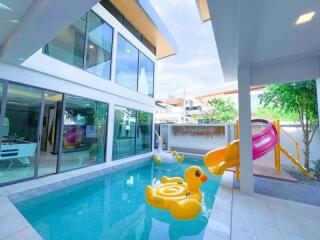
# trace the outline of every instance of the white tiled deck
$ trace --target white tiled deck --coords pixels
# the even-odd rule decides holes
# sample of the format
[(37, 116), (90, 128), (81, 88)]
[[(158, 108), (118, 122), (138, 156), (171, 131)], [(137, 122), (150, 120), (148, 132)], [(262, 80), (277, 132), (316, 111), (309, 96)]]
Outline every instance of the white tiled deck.
[(257, 194), (251, 196), (240, 193), (240, 191), (235, 189), (233, 193), (232, 224), (231, 239), (234, 240), (249, 240), (253, 239), (262, 240), (320, 240), (320, 230), (319, 226), (320, 218), (320, 208), (313, 206), (266, 196)]
[(229, 240), (231, 235), (231, 220), (232, 202), (233, 180), (233, 172), (226, 172), (223, 176), (221, 182), (218, 192), (215, 199), (213, 208), (206, 229), (204, 236), (204, 240)]

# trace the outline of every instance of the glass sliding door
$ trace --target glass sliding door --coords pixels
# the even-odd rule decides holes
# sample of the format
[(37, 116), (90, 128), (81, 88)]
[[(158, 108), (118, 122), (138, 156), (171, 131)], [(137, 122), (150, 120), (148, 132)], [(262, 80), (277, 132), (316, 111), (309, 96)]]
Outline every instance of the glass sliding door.
[(135, 153), (135, 148), (136, 126), (136, 110), (120, 107), (115, 107), (114, 133), (113, 148), (113, 159), (117, 159), (134, 155)]
[(106, 129), (108, 105), (107, 104), (84, 98), (69, 95), (65, 95), (65, 101), (64, 124), (62, 144), (62, 151), (60, 167), (61, 171), (69, 170), (94, 164), (104, 162), (105, 156)]
[(44, 99), (43, 103), (44, 105), (43, 107), (41, 135), (40, 149), (38, 157), (38, 176), (41, 176), (56, 173), (57, 169), (57, 162), (59, 150), (59, 144), (60, 130), (62, 118), (62, 104), (63, 94), (49, 91), (43, 91), (43, 95)]
[(153, 118), (153, 116), (151, 113), (143, 112), (138, 111), (137, 124), (136, 145), (136, 154), (142, 153), (149, 152), (151, 151), (152, 141)]
[(1, 146), (0, 163), (0, 183), (8, 182), (27, 178), (34, 177), (35, 171), (35, 165), (36, 151), (38, 143), (38, 128), (40, 116), (42, 91), (40, 89), (9, 83), (6, 101), (6, 107), (3, 120)]

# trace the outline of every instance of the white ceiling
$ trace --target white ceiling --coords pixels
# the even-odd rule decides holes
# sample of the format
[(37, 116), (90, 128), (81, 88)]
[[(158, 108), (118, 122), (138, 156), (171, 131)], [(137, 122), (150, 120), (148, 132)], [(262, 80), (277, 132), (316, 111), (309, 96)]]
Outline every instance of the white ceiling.
[[(269, 61), (273, 59), (284, 58), (304, 54), (312, 54), (320, 50), (320, 1), (310, 0), (270, 0), (266, 1), (249, 1), (251, 4), (243, 4), (240, 8), (240, 25), (239, 32), (244, 31), (245, 34), (241, 35), (240, 42), (240, 46), (245, 52), (238, 61), (248, 61), (251, 63), (255, 63), (263, 61)], [(315, 10), (316, 14), (312, 21), (299, 25), (295, 25), (297, 18), (301, 15)]]
[[(245, 1), (231, 0), (227, 1), (213, 0), (208, 0), (208, 5), (212, 22), (213, 29), (224, 76), (226, 81), (238, 81), (238, 68), (246, 68), (251, 69), (251, 75), (259, 79), (256, 83), (260, 84), (279, 80), (288, 81), (301, 80), (319, 77), (320, 71), (319, 58), (320, 60), (320, 0), (249, 0)], [(312, 11), (316, 12), (314, 18), (309, 22), (299, 25), (294, 24), (298, 17)]]
[(0, 47), (13, 30), (19, 23), (19, 21), (33, 1), (34, 0), (0, 0)]

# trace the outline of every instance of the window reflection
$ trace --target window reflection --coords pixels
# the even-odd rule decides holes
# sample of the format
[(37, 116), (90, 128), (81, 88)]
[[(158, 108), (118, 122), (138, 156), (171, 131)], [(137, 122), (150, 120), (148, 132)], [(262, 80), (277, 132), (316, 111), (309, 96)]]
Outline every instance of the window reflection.
[(152, 139), (153, 119), (153, 115), (150, 113), (144, 112), (140, 112), (139, 110), (138, 114), (137, 123), (137, 128), (136, 147), (136, 153), (140, 153), (147, 152), (151, 151)]
[(94, 13), (91, 10), (88, 14), (88, 37), (87, 60), (87, 71), (98, 75), (106, 79), (110, 79), (111, 61), (112, 43), (113, 29)]
[(138, 87), (139, 92), (143, 93), (149, 96), (153, 97), (154, 85), (153, 87), (154, 81), (154, 63), (148, 58), (143, 54), (140, 51), (139, 53), (139, 80)]
[(84, 15), (76, 22), (70, 26), (65, 29), (59, 36), (47, 44), (44, 49), (44, 53), (45, 53), (66, 63), (71, 64), (78, 67), (83, 68), (84, 59), (85, 39), (86, 15)]
[(59, 150), (60, 130), (62, 118), (62, 106), (63, 94), (55, 92), (49, 91), (43, 91), (44, 99), (44, 110), (43, 115), (41, 135), (41, 139), (39, 147), (38, 172), (38, 176), (41, 176), (56, 173), (57, 167), (57, 162)]
[(61, 169), (62, 171), (81, 167), (101, 162), (103, 162), (105, 157), (106, 124), (107, 118), (107, 104), (98, 102), (96, 101), (69, 95), (65, 95), (66, 100), (65, 107), (63, 138), (63, 143)]
[(138, 61), (138, 50), (130, 43), (124, 38), (120, 35), (118, 35), (117, 47), (116, 78), (116, 82), (123, 86), (124, 86), (133, 90), (137, 91), (137, 83)]
[(114, 136), (113, 147), (113, 156), (115, 159), (134, 155), (135, 151), (135, 147), (136, 125), (136, 111), (132, 109), (120, 107), (116, 107), (115, 110)]
[(153, 116), (151, 113), (137, 111), (132, 109), (121, 107), (116, 107), (115, 110), (114, 134), (113, 147), (113, 159), (117, 159), (151, 151), (152, 143)]

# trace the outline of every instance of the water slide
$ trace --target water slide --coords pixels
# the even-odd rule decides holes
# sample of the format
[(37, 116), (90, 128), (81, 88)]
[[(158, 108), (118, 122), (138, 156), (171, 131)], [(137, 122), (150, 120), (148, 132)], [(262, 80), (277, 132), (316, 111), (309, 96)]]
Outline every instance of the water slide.
[[(212, 174), (217, 175), (222, 175), (227, 168), (239, 166), (240, 163), (239, 158), (239, 141), (238, 139), (231, 142), (225, 147), (218, 148), (211, 151), (206, 154), (204, 160), (205, 165)], [(275, 126), (270, 122), (266, 120), (262, 119), (253, 119), (251, 123), (262, 123), (267, 126), (260, 132), (252, 136), (252, 149), (253, 161), (263, 156), (270, 151), (274, 149), (277, 145), (279, 141), (277, 130)]]

